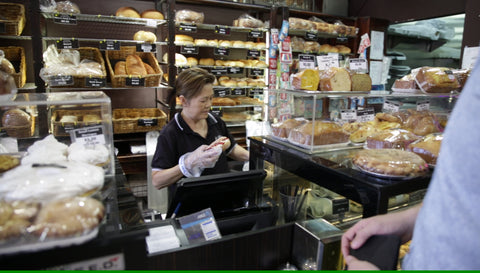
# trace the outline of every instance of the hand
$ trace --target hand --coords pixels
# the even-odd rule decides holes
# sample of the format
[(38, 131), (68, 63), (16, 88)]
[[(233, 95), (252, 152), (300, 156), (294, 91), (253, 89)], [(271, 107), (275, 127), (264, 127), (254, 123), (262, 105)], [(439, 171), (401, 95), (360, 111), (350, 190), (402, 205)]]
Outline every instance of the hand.
[(356, 259), (354, 256), (349, 255), (345, 257), (345, 261), (348, 267), (348, 270), (381, 270), (373, 264), (369, 262), (361, 260)]
[(179, 161), (179, 166), (182, 173), (187, 177), (199, 177), (205, 168), (210, 168), (214, 167), (218, 159), (222, 152), (222, 148), (218, 146), (207, 150), (207, 145), (202, 145), (192, 152), (184, 154)]

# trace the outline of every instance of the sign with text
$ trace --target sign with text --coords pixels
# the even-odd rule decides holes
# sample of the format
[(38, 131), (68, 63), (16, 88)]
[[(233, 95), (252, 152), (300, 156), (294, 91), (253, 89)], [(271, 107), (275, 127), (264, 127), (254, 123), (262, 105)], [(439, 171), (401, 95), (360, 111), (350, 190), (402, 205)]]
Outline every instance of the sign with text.
[(72, 130), (70, 133), (73, 142), (79, 143), (86, 146), (91, 145), (98, 145), (102, 144), (102, 145), (106, 144), (106, 142), (104, 132), (104, 127), (101, 125), (97, 125), (93, 126), (90, 126)]

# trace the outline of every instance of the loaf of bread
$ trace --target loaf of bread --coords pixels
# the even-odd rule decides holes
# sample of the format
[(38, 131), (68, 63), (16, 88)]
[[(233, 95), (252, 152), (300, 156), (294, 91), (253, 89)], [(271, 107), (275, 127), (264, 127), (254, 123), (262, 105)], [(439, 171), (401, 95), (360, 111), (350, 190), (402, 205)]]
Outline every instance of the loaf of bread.
[(441, 143), (443, 139), (443, 134), (430, 134), (419, 140), (408, 145), (407, 150), (415, 153), (424, 159), (428, 164), (435, 165), (440, 151)]
[[(183, 65), (187, 65), (187, 60), (185, 56), (179, 53), (175, 53), (175, 65), (181, 66)], [(165, 53), (163, 56), (162, 60), (166, 63), (168, 63), (168, 53)]]
[(322, 44), (320, 47), (319, 51), (325, 53), (338, 53), (339, 51), (340, 50), (336, 47), (329, 44)]
[(58, 1), (56, 2), (55, 11), (61, 13), (75, 14), (79, 14), (81, 13), (79, 8), (77, 4), (76, 4), (71, 1)]
[(229, 98), (223, 97), (214, 97), (212, 100), (212, 105), (215, 106), (234, 106), (238, 104), (233, 100)]
[(304, 42), (304, 49), (305, 51), (314, 52), (319, 52), (320, 50), (320, 44), (318, 42), (312, 41), (308, 41)]
[(292, 29), (312, 30), (313, 30), (317, 29), (316, 28), (315, 24), (312, 22), (308, 20), (300, 18), (292, 17), (290, 17), (289, 20), (289, 27)]
[(131, 7), (119, 7), (121, 8), (117, 9), (115, 16), (120, 17), (126, 17), (137, 18), (141, 18), (140, 14), (139, 13), (135, 8)]
[(351, 86), (351, 91), (370, 91), (372, 87), (372, 82), (371, 78), (369, 74), (363, 73), (355, 73), (351, 75), (352, 88)]
[(198, 65), (198, 60), (194, 57), (187, 57), (187, 64), (190, 66), (194, 66)]
[(384, 130), (377, 133), (366, 138), (366, 146), (371, 149), (383, 149), (387, 148), (402, 149), (406, 149), (409, 144), (421, 138), (411, 132), (406, 130), (398, 129), (393, 129), (389, 130)]
[(305, 40), (302, 38), (297, 36), (293, 36), (292, 38), (291, 36), (291, 47), (293, 51), (304, 51), (305, 48), (304, 43), (305, 45)]
[(347, 143), (349, 139), (349, 135), (343, 131), (342, 127), (337, 124), (332, 122), (320, 121), (316, 121), (314, 122), (308, 122), (292, 130), (291, 131), (288, 138), (289, 141), (295, 144), (306, 145), (315, 145), (313, 146), (322, 145), (342, 143)]
[(156, 72), (153, 67), (148, 64), (144, 62), (143, 64), (147, 72), (147, 74), (156, 74)]
[(411, 73), (406, 75), (399, 79), (396, 79), (392, 87), (393, 92), (394, 91), (401, 92), (412, 92), (418, 89), (417, 85), (415, 81), (416, 74)]
[(295, 89), (305, 90), (309, 90), (313, 91), (318, 90), (319, 83), (320, 79), (319, 71), (312, 69), (306, 69), (292, 75), (292, 87)]
[(179, 22), (200, 24), (204, 22), (204, 14), (201, 12), (197, 12), (190, 10), (180, 10), (175, 13), (175, 21)]
[(115, 65), (114, 70), (114, 74), (117, 75), (127, 75), (126, 66), (126, 62), (124, 61), (118, 61)]
[(178, 34), (176, 35), (175, 36), (175, 43), (180, 44), (193, 44), (194, 40), (193, 37), (192, 37), (188, 35)]
[(344, 45), (337, 45), (334, 47), (338, 49), (338, 53), (345, 54), (349, 54), (351, 53), (351, 49), (348, 47)]
[(212, 58), (200, 58), (199, 61), (199, 65), (211, 66), (215, 65), (215, 60)]
[(320, 91), (351, 91), (352, 85), (350, 73), (344, 68), (332, 67), (322, 72), (320, 78)]
[(421, 67), (416, 76), (416, 81), (421, 90), (428, 93), (442, 93), (449, 92), (453, 90), (458, 89), (460, 85), (457, 79), (453, 73), (451, 69), (442, 67)]
[(133, 54), (126, 56), (126, 71), (128, 75), (135, 75), (142, 76), (147, 75), (147, 72), (145, 68), (142, 59), (137, 55)]
[(275, 136), (281, 138), (288, 138), (290, 131), (296, 128), (305, 123), (305, 120), (289, 119), (273, 124), (271, 126), (273, 136)]
[(233, 21), (233, 26), (239, 27), (254, 28), (260, 28), (264, 25), (262, 21), (251, 16), (247, 14), (244, 14), (237, 19)]
[(156, 36), (153, 32), (140, 30), (141, 31), (138, 31), (134, 34), (133, 39), (137, 41), (141, 41), (150, 43), (154, 43), (157, 41), (157, 37)]
[(152, 19), (160, 20), (164, 20), (164, 15), (159, 11), (153, 9), (149, 9), (144, 11), (140, 14), (141, 18)]
[(32, 124), (32, 119), (30, 115), (24, 111), (20, 109), (12, 109), (5, 112), (2, 117), (2, 125), (6, 130), (8, 136), (17, 138), (30, 137), (32, 134), (31, 128)]

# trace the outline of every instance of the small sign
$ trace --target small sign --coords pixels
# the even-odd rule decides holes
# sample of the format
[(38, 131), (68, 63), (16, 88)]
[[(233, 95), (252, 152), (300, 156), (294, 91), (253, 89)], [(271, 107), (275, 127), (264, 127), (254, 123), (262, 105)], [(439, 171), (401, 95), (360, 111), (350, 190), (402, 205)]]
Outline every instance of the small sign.
[(314, 69), (315, 67), (315, 55), (305, 54), (300, 54), (298, 55), (299, 61), (299, 69)]
[(251, 69), (250, 70), (250, 75), (255, 76), (264, 76), (265, 70), (263, 69), (253, 68)]
[(71, 137), (73, 142), (79, 143), (86, 146), (93, 145), (97, 145), (106, 144), (106, 142), (104, 134), (104, 129), (102, 125), (97, 125), (93, 126), (89, 126), (81, 128), (80, 128), (70, 131)]
[(228, 74), (228, 68), (214, 68), (210, 70), (210, 72), (211, 74), (219, 76), (220, 75), (224, 75)]
[(243, 74), (244, 70), (244, 68), (238, 67), (229, 67), (228, 70), (228, 74)]
[(348, 42), (348, 37), (340, 36), (336, 38), (337, 42), (337, 44), (346, 43)]
[(383, 112), (387, 112), (391, 113), (394, 112), (398, 112), (400, 108), (401, 103), (400, 102), (396, 102), (387, 100), (385, 100), (383, 104), (383, 109), (382, 107)]
[(96, 88), (99, 87), (105, 87), (106, 85), (106, 78), (90, 77), (86, 77), (85, 80), (85, 87), (92, 87)]
[(264, 90), (260, 88), (253, 88), (249, 90), (249, 96), (258, 96), (263, 95), (264, 91), (263, 93)]
[(430, 108), (430, 102), (429, 100), (425, 100), (423, 101), (417, 101), (417, 111), (428, 111)]
[(221, 236), (213, 214), (210, 208), (208, 208), (198, 212), (178, 218), (181, 227), (184, 231), (187, 238), (190, 243), (194, 243), (208, 241), (222, 238)]
[(56, 13), (55, 15), (54, 13), (54, 23), (60, 24), (73, 25), (77, 25), (77, 20), (76, 15), (64, 14), (60, 14)]
[(215, 33), (217, 34), (226, 35), (230, 35), (230, 27), (222, 26), (215, 26)]
[(230, 95), (230, 89), (226, 88), (217, 88), (215, 89), (214, 90), (214, 97), (224, 97)]
[(224, 116), (223, 115), (223, 109), (221, 108), (211, 108), (210, 112), (220, 117)]
[(348, 121), (355, 120), (353, 121), (357, 120), (357, 111), (354, 109), (341, 109), (340, 111), (341, 116), (341, 120)]
[(56, 75), (58, 76), (53, 76), (49, 77), (49, 85), (53, 87), (58, 86), (69, 86), (74, 84), (74, 80), (72, 75)]
[(181, 46), (180, 50), (182, 54), (198, 54), (199, 52), (199, 47), (190, 45), (184, 45), (186, 46)]
[(99, 42), (99, 49), (102, 50), (120, 50), (120, 43), (119, 41), (109, 40), (104, 40)]
[(150, 119), (139, 119), (137, 122), (137, 124), (138, 126), (147, 127), (157, 126), (158, 124), (158, 119), (154, 118)]
[(152, 52), (156, 52), (156, 46), (155, 44), (147, 43), (136, 44), (136, 51), (139, 52), (144, 52), (148, 53)]
[(229, 51), (231, 51), (227, 48), (223, 47), (218, 47), (214, 49), (214, 55), (227, 56), (229, 55)]
[(126, 81), (126, 86), (136, 86), (134, 87), (141, 86), (145, 86), (145, 78), (133, 77), (128, 77), (124, 80)]
[(247, 53), (247, 57), (251, 57), (256, 58), (260, 57), (261, 53), (259, 50), (248, 50)]
[(185, 32), (190, 32), (194, 33), (197, 32), (197, 28), (196, 24), (190, 24), (184, 23), (180, 23), (179, 30)]
[(357, 112), (357, 122), (366, 122), (374, 120), (375, 116), (375, 112), (373, 108), (367, 108), (365, 109), (358, 109)]
[(56, 45), (58, 49), (74, 49), (79, 48), (79, 41), (73, 38), (71, 39), (61, 39), (56, 41)]
[(368, 64), (366, 59), (362, 58), (353, 58), (349, 59), (349, 67), (351, 71), (360, 71), (364, 72), (368, 71)]
[(317, 63), (319, 70), (326, 70), (332, 67), (338, 67), (339, 65), (338, 56), (330, 55), (319, 55), (321, 56), (317, 56)]
[(305, 38), (308, 40), (312, 40), (316, 41), (318, 39), (318, 35), (317, 32), (309, 31), (308, 30), (305, 34)]
[(248, 37), (253, 38), (262, 38), (263, 36), (263, 32), (259, 30), (250, 30), (248, 34)]
[(246, 96), (247, 92), (245, 88), (234, 88), (232, 89), (230, 94), (232, 95), (239, 96)]
[(345, 198), (336, 198), (331, 200), (332, 202), (332, 214), (336, 214), (348, 212), (349, 210), (349, 200)]

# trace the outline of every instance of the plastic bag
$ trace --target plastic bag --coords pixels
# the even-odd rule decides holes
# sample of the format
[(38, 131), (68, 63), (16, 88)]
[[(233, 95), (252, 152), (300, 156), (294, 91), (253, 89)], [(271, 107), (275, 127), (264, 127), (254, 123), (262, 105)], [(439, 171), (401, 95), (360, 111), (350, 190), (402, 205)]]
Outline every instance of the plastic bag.
[(248, 14), (242, 14), (236, 21), (235, 19), (233, 24), (234, 26), (252, 28), (260, 28), (264, 26), (264, 23), (260, 20), (253, 17)]
[(175, 21), (179, 22), (188, 23), (194, 23), (199, 24), (203, 23), (204, 19), (204, 13), (202, 12), (197, 12), (190, 10), (180, 10), (175, 13)]

